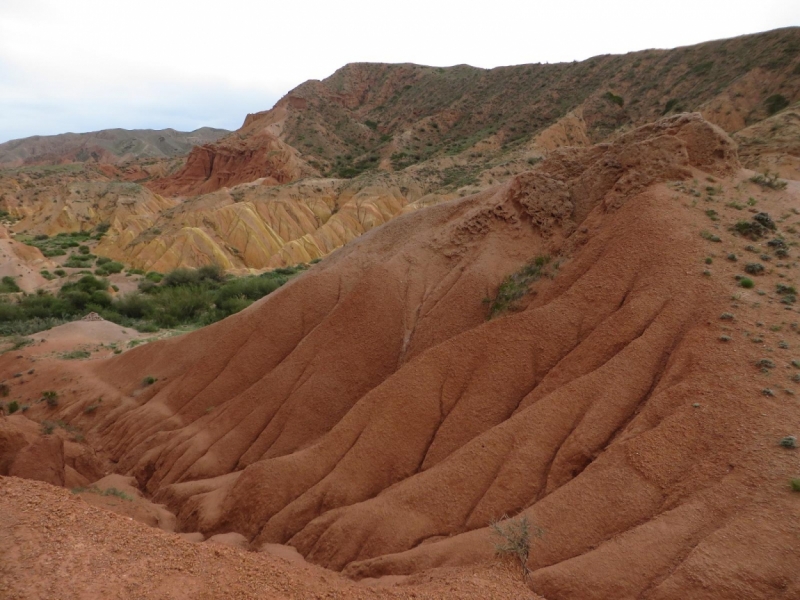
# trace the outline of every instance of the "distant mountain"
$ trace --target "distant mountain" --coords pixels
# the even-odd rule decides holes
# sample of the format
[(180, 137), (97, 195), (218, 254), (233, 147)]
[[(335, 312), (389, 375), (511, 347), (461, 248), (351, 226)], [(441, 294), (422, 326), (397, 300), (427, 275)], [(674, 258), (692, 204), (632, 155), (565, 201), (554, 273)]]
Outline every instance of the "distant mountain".
[(162, 193), (188, 196), (267, 177), (283, 184), (288, 178), (301, 179), (312, 170), (323, 176), (349, 179), (375, 171), (402, 171), (439, 173), (444, 188), (457, 189), (489, 169), (503, 167), (489, 178), (496, 180), (510, 161), (538, 157), (560, 146), (585, 146), (604, 141), (660, 117), (681, 112), (697, 112), (731, 134), (771, 116), (800, 99), (800, 28), (794, 27), (667, 50), (647, 50), (620, 55), (604, 55), (573, 63), (517, 65), (486, 70), (465, 65), (442, 68), (409, 64), (358, 63), (346, 65), (324, 80), (309, 80), (289, 92), (270, 110), (247, 116), (243, 128), (213, 144), (195, 148), (186, 159), (186, 167), (153, 187)]
[(111, 129), (85, 133), (68, 133), (50, 136), (33, 136), (0, 144), (0, 167), (16, 167), (28, 165), (60, 164), (74, 162), (94, 162), (114, 164), (137, 158), (170, 158), (187, 154), (194, 146), (214, 142), (230, 132), (226, 130), (204, 127), (191, 132), (181, 132), (173, 129), (153, 130), (137, 130)]

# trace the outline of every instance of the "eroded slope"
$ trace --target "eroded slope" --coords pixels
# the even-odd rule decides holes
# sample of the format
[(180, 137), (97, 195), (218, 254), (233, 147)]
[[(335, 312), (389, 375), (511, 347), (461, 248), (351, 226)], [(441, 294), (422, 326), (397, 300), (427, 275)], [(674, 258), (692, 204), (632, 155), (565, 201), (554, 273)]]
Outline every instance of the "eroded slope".
[[(183, 531), (244, 533), (254, 547), (275, 542), (295, 546), (308, 560), (360, 578), (491, 560), (495, 550), (488, 523), (504, 515), (525, 515), (542, 531), (530, 554), (531, 587), (546, 598), (782, 598), (797, 594), (798, 503), (786, 484), (797, 468), (795, 455), (778, 448), (777, 440), (799, 426), (784, 355), (766, 394), (755, 362), (765, 350), (738, 337), (721, 342), (721, 312), (729, 310), (734, 281), (718, 252), (740, 239), (720, 230), (719, 243), (697, 219), (695, 188), (711, 183), (740, 188), (747, 185), (731, 139), (697, 115), (679, 115), (632, 131), (611, 144), (556, 152), (533, 170), (484, 192), (407, 214), (369, 232), (266, 299), (229, 319), (184, 337), (153, 344), (110, 360), (80, 365), (41, 364), (26, 389), (44, 388), (59, 378), (71, 392), (54, 413), (88, 428), (88, 438), (157, 500), (174, 508)], [(502, 280), (539, 255), (550, 257), (535, 283), (510, 312), (486, 321), (488, 306)], [(736, 298), (743, 328), (762, 317), (753, 300)], [(90, 421), (83, 409), (100, 388), (107, 402)], [(797, 191), (793, 186), (776, 201), (785, 211)], [(25, 358), (4, 357), (1, 368), (11, 371)], [(792, 319), (777, 300), (769, 315)], [(142, 388), (145, 375), (158, 381)]]

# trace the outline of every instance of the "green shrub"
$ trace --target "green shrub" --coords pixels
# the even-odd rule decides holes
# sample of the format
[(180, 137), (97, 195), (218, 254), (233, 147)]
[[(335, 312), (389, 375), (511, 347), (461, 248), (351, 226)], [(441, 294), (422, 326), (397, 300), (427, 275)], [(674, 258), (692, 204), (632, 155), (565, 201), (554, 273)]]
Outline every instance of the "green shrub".
[(759, 185), (762, 187), (777, 190), (784, 190), (787, 186), (787, 182), (778, 178), (779, 176), (778, 172), (772, 173), (766, 170), (764, 174), (758, 174), (750, 178), (750, 181)]
[(183, 268), (179, 268), (172, 271), (165, 276), (163, 280), (163, 285), (174, 287), (180, 286), (195, 285), (199, 283), (200, 280), (200, 276), (196, 269)]
[(797, 438), (794, 436), (786, 436), (779, 441), (779, 445), (785, 448), (793, 449), (797, 447)]
[(542, 270), (550, 261), (550, 256), (538, 256), (516, 272), (506, 277), (500, 285), (494, 299), (486, 300), (489, 304), (489, 313), (487, 318), (491, 319), (509, 310), (513, 310), (517, 302), (527, 293), (530, 286), (542, 276)]
[(0, 293), (15, 293), (21, 291), (14, 278), (10, 276), (4, 276), (0, 281)]
[(91, 255), (77, 255), (73, 254), (65, 261), (64, 266), (69, 268), (73, 268), (84, 269), (89, 268), (91, 262), (95, 257)]
[(769, 116), (779, 112), (785, 108), (790, 104), (789, 100), (780, 94), (775, 94), (768, 97), (764, 102), (767, 109)]
[(620, 96), (617, 95), (610, 91), (607, 91), (603, 97), (610, 102), (614, 103), (620, 107), (624, 107), (624, 99)]
[(759, 263), (748, 263), (744, 268), (745, 272), (752, 275), (758, 275), (763, 274), (765, 269), (763, 265)]
[(58, 396), (57, 392), (53, 391), (44, 391), (42, 395), (48, 406), (54, 407), (58, 405)]
[(755, 286), (754, 281), (748, 278), (744, 277), (739, 280), (739, 285), (743, 288), (747, 289), (751, 289)]
[(18, 409), (19, 411), (19, 405), (17, 401), (13, 401), (7, 404), (8, 415), (15, 413)]
[(96, 269), (95, 274), (102, 276), (106, 276), (110, 274), (114, 274), (122, 272), (124, 268), (123, 264), (115, 261), (111, 261), (105, 263), (100, 267)]

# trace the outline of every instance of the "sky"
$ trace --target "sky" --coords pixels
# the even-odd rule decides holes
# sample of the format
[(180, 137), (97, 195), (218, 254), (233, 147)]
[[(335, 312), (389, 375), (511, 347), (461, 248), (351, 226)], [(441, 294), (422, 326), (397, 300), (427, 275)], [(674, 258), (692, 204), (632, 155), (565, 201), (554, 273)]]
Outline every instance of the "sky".
[(652, 48), (669, 48), (800, 24), (800, 0), (672, 0), (658, 3), (629, 0), (584, 1), (488, 0), (400, 0), (389, 3), (372, 0), (184, 0), (0, 0), (0, 142), (27, 136), (90, 131), (116, 127), (191, 130), (204, 126), (238, 129), (247, 113), (269, 109), (286, 92), (308, 79), (322, 79), (349, 62), (411, 62), (436, 66), (465, 64), (486, 68), (512, 64), (561, 62)]

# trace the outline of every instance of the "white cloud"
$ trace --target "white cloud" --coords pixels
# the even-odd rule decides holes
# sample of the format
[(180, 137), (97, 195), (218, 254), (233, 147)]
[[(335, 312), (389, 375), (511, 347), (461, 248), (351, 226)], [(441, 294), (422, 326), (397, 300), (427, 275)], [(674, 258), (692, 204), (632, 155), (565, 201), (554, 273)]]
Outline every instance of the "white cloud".
[(800, 4), (793, 0), (765, 0), (757, 5), (737, 0), (700, 2), (681, 0), (655, 4), (629, 0), (543, 2), (511, 0), (445, 2), (433, 0), (383, 3), (372, 0), (216, 1), (139, 0), (134, 3), (106, 0), (3, 0), (0, 4), (0, 140), (26, 135), (114, 127), (194, 127), (214, 124), (237, 127), (247, 111), (268, 109), (278, 97), (308, 78), (323, 78), (346, 63), (359, 61), (412, 62), (435, 65), (467, 63), (485, 68), (510, 64), (580, 60), (597, 54), (618, 53), (653, 47), (673, 47), (800, 23)]

